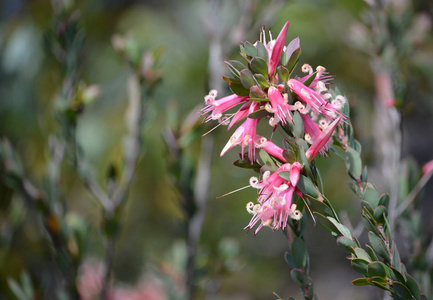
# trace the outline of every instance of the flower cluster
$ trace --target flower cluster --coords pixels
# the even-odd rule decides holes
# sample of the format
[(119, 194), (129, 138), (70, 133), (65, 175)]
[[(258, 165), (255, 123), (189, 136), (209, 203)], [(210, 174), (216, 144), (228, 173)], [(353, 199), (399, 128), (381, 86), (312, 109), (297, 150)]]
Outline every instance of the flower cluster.
[[(241, 145), (241, 160), (234, 165), (243, 166), (259, 166), (263, 179), (254, 177), (250, 178), (250, 186), (258, 190), (257, 205), (252, 202), (247, 204), (247, 211), (254, 216), (245, 229), (251, 229), (260, 222), (256, 233), (264, 226), (268, 226), (275, 230), (286, 227), (288, 218), (299, 219), (302, 215), (293, 200), (294, 195), (303, 196), (302, 192), (297, 186), (298, 180), (318, 153), (325, 154), (328, 150), (328, 145), (336, 128), (348, 118), (343, 112), (346, 104), (345, 96), (339, 95), (328, 88), (332, 78), (321, 65), (314, 70), (308, 63), (301, 67), (306, 76), (291, 78), (301, 52), (299, 37), (294, 39), (286, 47), (286, 39), (289, 23), (287, 21), (275, 41), (270, 34), (266, 42), (266, 32), (262, 30), (259, 41), (255, 43), (243, 42), (240, 47), (240, 53), (246, 59), (247, 64), (232, 60), (225, 62), (232, 76), (222, 78), (228, 83), (233, 94), (217, 100), (217, 92), (213, 89), (205, 98), (206, 107), (201, 110), (202, 114), (207, 116), (205, 121), (216, 120), (230, 129), (237, 123), (243, 122), (235, 131), (221, 152), (221, 156), (237, 145)], [(270, 131), (274, 132), (279, 125), (285, 133), (284, 139), (286, 145), (282, 148), (257, 133), (257, 125), (262, 119), (266, 119), (270, 126)], [(228, 115), (227, 111), (238, 106), (237, 112)]]

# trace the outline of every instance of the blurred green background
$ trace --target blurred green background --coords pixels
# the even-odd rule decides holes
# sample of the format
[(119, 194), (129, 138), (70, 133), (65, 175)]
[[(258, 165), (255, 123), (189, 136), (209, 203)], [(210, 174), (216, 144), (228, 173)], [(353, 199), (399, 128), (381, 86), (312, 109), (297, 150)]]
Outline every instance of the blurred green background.
[[(190, 112), (203, 102), (203, 96), (222, 82), (209, 83), (209, 37), (204, 30), (206, 19), (217, 18), (214, 26), (235, 27), (247, 3), (253, 3), (255, 18), (279, 4), (278, 9), (265, 23), (247, 30), (240, 40), (257, 41), (261, 25), (271, 29), (275, 37), (286, 20), (290, 21), (288, 40), (300, 36), (302, 53), (297, 73), (303, 63), (325, 66), (330, 74), (335, 75), (334, 82), (350, 101), (355, 132), (362, 144), (365, 163), (373, 164), (374, 146), (372, 141), (374, 88), (368, 47), (356, 34), (355, 25), (364, 18), (368, 7), (362, 0), (326, 0), (252, 1), (153, 0), (149, 1), (94, 0), (76, 2), (85, 36), (85, 41), (80, 63), (80, 77), (87, 82), (101, 86), (101, 95), (81, 116), (78, 127), (79, 140), (102, 183), (109, 164), (120, 165), (121, 140), (126, 131), (125, 123), (127, 71), (122, 60), (111, 45), (112, 35), (133, 32), (140, 44), (146, 49), (162, 48), (160, 66), (163, 72), (163, 80), (152, 98), (146, 102), (146, 126), (143, 132), (144, 147), (122, 221), (121, 235), (116, 247), (114, 266), (114, 281), (120, 285), (135, 285), (146, 276), (158, 277), (174, 299), (181, 299), (183, 274), (185, 263), (185, 218), (169, 170), (168, 151), (161, 133), (166, 126), (177, 127)], [(272, 291), (284, 298), (290, 295), (300, 300), (299, 292), (290, 279), (290, 270), (282, 258), (287, 246), (281, 233), (264, 229), (256, 236), (243, 230), (250, 217), (245, 209), (246, 203), (255, 199), (255, 190), (249, 189), (221, 198), (216, 197), (246, 185), (252, 172), (231, 166), (238, 155), (236, 149), (220, 159), (219, 154), (231, 134), (221, 127), (211, 133), (215, 137), (207, 211), (197, 257), (198, 278), (202, 297), (208, 299), (273, 299)], [(41, 184), (48, 156), (47, 138), (58, 126), (53, 110), (53, 101), (61, 87), (60, 67), (44, 47), (44, 34), (52, 19), (51, 1), (33, 0), (2, 0), (0, 4), (0, 136), (9, 138), (24, 162), (26, 170), (35, 184)], [(33, 211), (26, 208), (18, 195), (0, 183), (0, 299), (12, 298), (7, 282), (8, 277), (17, 278), (24, 269), (35, 279), (52, 266), (48, 257), (41, 221)], [(412, 156), (421, 164), (433, 159), (432, 117), (433, 113), (433, 38), (431, 28), (426, 38), (420, 41), (411, 62), (403, 65), (403, 80), (409, 83), (403, 97), (406, 105), (403, 121), (403, 156)], [(375, 299), (371, 289), (351, 286), (351, 280), (358, 278), (331, 236), (321, 226), (314, 226), (310, 217), (306, 235), (306, 242), (310, 252), (315, 290), (321, 299)], [(83, 217), (94, 228), (87, 249), (87, 257), (97, 259), (102, 253), (97, 229), (100, 224), (100, 208), (72, 169), (65, 164), (62, 179), (70, 211)], [(332, 156), (320, 161), (327, 195), (338, 209), (347, 211), (354, 225), (359, 221), (359, 205), (347, 186), (348, 179), (342, 160)], [(433, 16), (433, 3), (419, 0), (412, 3), (413, 12)], [(199, 137), (186, 150), (186, 159), (197, 162), (201, 142)], [(241, 60), (237, 46), (223, 40), (229, 58)], [(20, 222), (11, 228), (6, 221), (6, 213), (12, 209)], [(432, 208), (432, 189), (430, 185), (424, 199), (427, 208)], [(218, 91), (221, 97), (231, 92), (227, 89)], [(433, 221), (426, 219), (426, 228), (430, 228)], [(202, 128), (202, 134), (212, 127)]]

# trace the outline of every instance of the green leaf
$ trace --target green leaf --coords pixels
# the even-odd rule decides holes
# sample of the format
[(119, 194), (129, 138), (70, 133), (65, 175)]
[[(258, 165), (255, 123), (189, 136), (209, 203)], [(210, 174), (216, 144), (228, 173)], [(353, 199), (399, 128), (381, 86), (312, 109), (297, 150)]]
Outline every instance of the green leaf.
[(384, 290), (391, 292), (393, 292), (393, 290), (387, 287), (389, 284), (387, 280), (383, 278), (379, 277), (375, 277), (368, 279), (368, 281), (369, 283), (378, 287)]
[(305, 244), (305, 243), (301, 238), (295, 237), (291, 246), (291, 251), (293, 260), (298, 268), (302, 268), (303, 270), (306, 266), (307, 260), (307, 250)]
[(374, 217), (374, 209), (369, 202), (362, 200), (361, 203), (361, 207), (363, 211), (367, 211), (365, 212), (367, 213), (373, 217)]
[(368, 276), (367, 267), (369, 263), (369, 262), (363, 259), (359, 258), (355, 258), (351, 259), (351, 265), (354, 270), (359, 273), (365, 276)]
[(354, 253), (354, 248), (358, 247), (357, 246), (355, 242), (351, 239), (347, 237), (343, 236), (339, 236), (336, 241), (338, 245), (339, 246), (344, 250), (347, 252)]
[(283, 81), (281, 82), (286, 82), (289, 78), (290, 74), (288, 70), (283, 66), (278, 66), (277, 68), (277, 72), (279, 76), (279, 78)]
[(293, 259), (291, 254), (290, 253), (286, 251), (284, 256), (285, 260), (289, 265), (290, 266), (293, 268), (298, 268)]
[(350, 231), (347, 227), (340, 223), (334, 218), (332, 217), (328, 217), (328, 218), (334, 225), (339, 231), (342, 235), (350, 239), (352, 239), (352, 236)]
[(318, 197), (319, 199), (319, 194), (317, 190), (317, 189), (313, 183), (309, 178), (302, 175), (301, 174), (298, 183), (296, 187), (304, 194), (310, 195), (312, 197), (317, 199)]
[(335, 227), (333, 223), (329, 221), (329, 219), (320, 213), (316, 211), (313, 211), (313, 213), (315, 217), (318, 221), (320, 225), (321, 225), (325, 228), (333, 233), (339, 232), (338, 231), (336, 227)]
[(305, 287), (307, 284), (308, 280), (306, 276), (301, 270), (297, 269), (293, 269), (291, 272), (291, 275), (292, 279), (297, 286), (301, 288)]
[(384, 222), (384, 215), (387, 216), (387, 210), (385, 206), (383, 206), (379, 205), (374, 211), (374, 217), (375, 219), (379, 224), (383, 224)]
[(255, 46), (254, 48), (254, 45), (247, 41), (243, 43), (243, 46), (245, 50), (245, 52), (249, 57), (253, 57), (257, 56), (257, 50)]
[(392, 283), (392, 287), (397, 295), (400, 297), (402, 297), (404, 299), (414, 299), (412, 298), (412, 294), (410, 291), (405, 285), (400, 282), (396, 281), (393, 281)]
[(283, 151), (283, 157), (290, 163), (294, 163), (296, 160), (296, 155), (294, 151), (290, 148)]
[(236, 78), (231, 78), (226, 76), (222, 76), (222, 79), (227, 82), (230, 83), (234, 83), (241, 84), (241, 83), (240, 79)]
[(367, 252), (363, 249), (359, 247), (355, 247), (354, 250), (356, 257), (364, 260), (368, 262), (369, 264), (371, 261), (371, 259)]
[(362, 213), (362, 221), (364, 225), (364, 226), (367, 230), (368, 231), (376, 232), (377, 234), (377, 229), (375, 225), (372, 223), (371, 218), (370, 218), (364, 213)]
[(259, 151), (259, 156), (263, 163), (264, 164), (268, 164), (274, 167), (277, 167), (275, 163), (271, 157), (265, 150), (261, 149)]
[(285, 66), (289, 71), (291, 74), (296, 65), (299, 60), (299, 58), (301, 54), (301, 48), (297, 48), (292, 54), (285, 65)]
[(389, 204), (390, 197), (389, 194), (385, 193), (380, 197), (379, 204), (380, 205), (381, 205), (387, 208)]
[(248, 118), (255, 119), (260, 119), (265, 117), (269, 115), (269, 113), (266, 109), (262, 108), (263, 109), (260, 109), (256, 111), (255, 111), (248, 115)]
[(374, 233), (370, 231), (368, 234), (368, 237), (371, 245), (375, 252), (387, 261), (389, 262), (390, 260), (390, 255), (387, 249), (387, 248), (381, 238), (379, 237)]
[(296, 138), (303, 139), (304, 137), (304, 123), (302, 118), (299, 112), (297, 111), (295, 111), (293, 115), (294, 129), (294, 134)]
[(311, 74), (303, 83), (304, 85), (308, 87), (314, 80), (317, 74), (317, 72), (315, 72)]
[(327, 205), (324, 202), (312, 197), (307, 197), (306, 199), (309, 205), (313, 211), (318, 212), (325, 216), (334, 216), (333, 210)]
[(418, 285), (414, 278), (407, 273), (405, 273), (406, 279), (407, 279), (406, 286), (410, 291), (415, 298), (416, 300), (420, 300), (421, 299), (419, 286)]
[(242, 84), (246, 89), (250, 90), (256, 83), (253, 75), (250, 70), (246, 69), (245, 69), (240, 72), (240, 79)]
[(250, 99), (252, 98), (256, 98), (261, 100), (259, 101), (269, 101), (269, 99), (267, 99), (267, 95), (256, 85), (253, 85), (250, 89), (250, 94), (249, 92)]
[(290, 171), (282, 171), (278, 173), (279, 176), (284, 179), (288, 181), (290, 181)]
[(233, 93), (234, 93), (239, 96), (249, 96), (249, 89), (247, 89), (241, 84), (234, 83), (230, 83), (229, 86)]
[(401, 260), (398, 249), (397, 250), (396, 246), (394, 242), (392, 242), (392, 249), (394, 253), (393, 254), (393, 260), (395, 268), (400, 272), (401, 272), (401, 268), (400, 263), (401, 265)]
[(259, 84), (263, 87), (268, 87), (270, 86), (268, 82), (265, 77), (261, 74), (254, 74), (254, 77)]
[(382, 262), (376, 261), (374, 261), (370, 263), (367, 268), (368, 274), (368, 276), (372, 277), (377, 276), (381, 277), (385, 277), (389, 274), (388, 267), (384, 264)]
[[(377, 191), (374, 186), (369, 183), (368, 182), (367, 186), (364, 191), (364, 197), (363, 199), (369, 203), (374, 210), (378, 205), (379, 201), (379, 196)], [(372, 213), (374, 211), (373, 209)]]
[(369, 255), (372, 259), (372, 261), (379, 261), (379, 260), (374, 251), (371, 247), (372, 246), (366, 245), (366, 250)]
[(362, 162), (360, 156), (358, 152), (352, 148), (351, 149), (350, 147), (346, 149), (345, 158), (346, 167), (349, 173), (352, 177), (356, 179), (360, 178), (362, 171)]
[(229, 61), (224, 61), (224, 62), (229, 70), (235, 77), (240, 78), (240, 71), (247, 68), (247, 67), (240, 62), (235, 60), (231, 60)]
[(394, 280), (395, 281), (405, 282), (405, 280), (402, 274), (395, 268), (391, 266), (390, 268), (389, 266), (390, 274), (390, 278)]
[(256, 45), (257, 50), (257, 54), (258, 56), (266, 61), (268, 61), (268, 52), (266, 48), (262, 42), (258, 41)]
[(352, 281), (352, 283), (353, 285), (358, 286), (362, 286), (369, 285), (368, 278), (359, 278)]
[(255, 162), (252, 165), (247, 158), (247, 160), (244, 160), (240, 159), (233, 162), (233, 166), (234, 165), (241, 168), (252, 169), (260, 169), (261, 167), (262, 166)]
[(250, 64), (251, 68), (254, 72), (262, 74), (265, 77), (269, 76), (268, 75), (268, 65), (266, 61), (262, 58), (258, 57), (254, 57), (251, 61)]

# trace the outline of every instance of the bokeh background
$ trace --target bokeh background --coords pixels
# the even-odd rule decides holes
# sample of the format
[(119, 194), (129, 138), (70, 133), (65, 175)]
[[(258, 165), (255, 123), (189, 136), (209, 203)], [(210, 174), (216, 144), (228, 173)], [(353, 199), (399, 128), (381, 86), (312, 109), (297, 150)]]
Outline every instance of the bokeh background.
[[(115, 249), (113, 281), (120, 286), (134, 286), (143, 281), (155, 279), (171, 299), (182, 299), (185, 290), (183, 284), (186, 260), (186, 233), (185, 214), (171, 169), (170, 153), (162, 135), (167, 126), (176, 130), (193, 110), (198, 110), (209, 90), (218, 87), (220, 97), (231, 93), (222, 83), (221, 76), (228, 75), (221, 60), (210, 62), (212, 33), (238, 28), (239, 22), (247, 22), (241, 36), (225, 34), (219, 42), (226, 59), (241, 59), (237, 43), (242, 40), (257, 41), (261, 26), (271, 29), (275, 37), (286, 20), (290, 21), (288, 40), (300, 36), (302, 53), (297, 73), (303, 63), (325, 66), (334, 77), (334, 82), (350, 101), (355, 133), (363, 146), (363, 158), (375, 176), (375, 145), (372, 138), (375, 94), (373, 78), (374, 65), (369, 54), (371, 41), (364, 41), (361, 25), (368, 16), (368, 5), (362, 0), (219, 1), (187, 0), (182, 1), (166, 0), (95, 0), (74, 2), (79, 11), (85, 40), (80, 62), (80, 77), (87, 83), (100, 85), (101, 94), (79, 119), (78, 139), (102, 183), (110, 165), (121, 165), (122, 137), (125, 133), (126, 90), (128, 73), (123, 61), (112, 47), (112, 35), (133, 33), (140, 45), (147, 49), (161, 48), (159, 65), (163, 78), (152, 97), (146, 101), (146, 125), (143, 131), (144, 144), (136, 174), (121, 221), (121, 233)], [(290, 270), (283, 257), (288, 245), (282, 234), (264, 229), (256, 236), (243, 230), (250, 217), (245, 209), (246, 203), (255, 199), (255, 190), (247, 189), (221, 198), (217, 197), (246, 185), (252, 172), (232, 166), (238, 154), (235, 150), (220, 159), (219, 154), (231, 134), (221, 127), (212, 132), (213, 145), (210, 186), (207, 197), (207, 208), (196, 259), (198, 294), (197, 299), (273, 299), (272, 291), (284, 298), (290, 295), (298, 299), (302, 298), (290, 279)], [(62, 86), (60, 67), (44, 46), (44, 35), (52, 19), (51, 1), (33, 0), (1, 0), (0, 5), (0, 136), (9, 138), (23, 161), (30, 178), (37, 184), (42, 185), (48, 156), (48, 137), (57, 131), (58, 125), (53, 111), (54, 99)], [(428, 24), (433, 15), (432, 1), (396, 0), (394, 5), (404, 7), (408, 21), (401, 26), (410, 26), (417, 15), (422, 14), (427, 30), (408, 53), (410, 57), (399, 63), (401, 81), (408, 84), (398, 100), (402, 107), (403, 157), (412, 157), (420, 166), (433, 158), (433, 34)], [(40, 218), (6, 185), (0, 183), (0, 299), (13, 299), (6, 279), (17, 278), (25, 269), (36, 282), (52, 267)], [(306, 243), (310, 252), (312, 276), (319, 299), (380, 299), (381, 295), (371, 289), (352, 286), (350, 281), (358, 277), (330, 234), (309, 218), (306, 234)], [(78, 215), (92, 226), (86, 250), (88, 260), (97, 262), (103, 251), (98, 230), (101, 220), (100, 209), (73, 169), (65, 163), (62, 180), (71, 215)], [(332, 155), (320, 161), (327, 195), (339, 211), (345, 211), (355, 227), (359, 220), (359, 203), (345, 183), (349, 180), (342, 160)], [(201, 138), (196, 138), (184, 148), (183, 162), (194, 166), (198, 163), (201, 149)], [(431, 228), (432, 188), (430, 183), (423, 199), (425, 206), (425, 229)], [(212, 124), (205, 124), (198, 133), (203, 134), (212, 128)], [(11, 226), (8, 220), (11, 210), (17, 221)], [(385, 192), (378, 175), (378, 192)]]

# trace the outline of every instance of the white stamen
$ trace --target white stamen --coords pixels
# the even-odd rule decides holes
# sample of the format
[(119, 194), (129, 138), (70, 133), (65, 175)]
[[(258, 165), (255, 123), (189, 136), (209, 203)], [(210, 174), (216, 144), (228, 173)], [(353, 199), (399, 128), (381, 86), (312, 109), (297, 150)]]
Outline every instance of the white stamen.
[(212, 89), (209, 93), (208, 95), (214, 98), (214, 100), (217, 96), (217, 90), (216, 89)]
[(269, 183), (267, 181), (267, 179), (270, 177), (271, 173), (270, 171), (265, 171), (263, 174), (263, 182)]
[(282, 192), (288, 189), (288, 185), (286, 184), (282, 184), (278, 187), (274, 187), (274, 191), (275, 190), (278, 192)]
[(323, 81), (318, 81), (316, 86), (316, 90), (320, 93), (326, 92), (328, 90), (325, 85)]
[(305, 141), (307, 141), (307, 143), (312, 144), (312, 138), (311, 137), (307, 132), (304, 137)]
[(272, 104), (267, 103), (265, 106), (265, 110), (271, 113), (274, 113), (275, 111), (271, 105)]
[(325, 119), (321, 119), (319, 122), (319, 127), (323, 130), (327, 128), (329, 124)]
[(260, 182), (258, 178), (256, 177), (251, 177), (249, 181), (249, 182), (251, 186), (252, 187), (257, 189), (261, 189), (263, 186), (263, 184), (260, 184)]
[(312, 74), (313, 72), (313, 71), (312, 67), (308, 64), (304, 64), (301, 69), (303, 73), (307, 73)]

